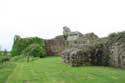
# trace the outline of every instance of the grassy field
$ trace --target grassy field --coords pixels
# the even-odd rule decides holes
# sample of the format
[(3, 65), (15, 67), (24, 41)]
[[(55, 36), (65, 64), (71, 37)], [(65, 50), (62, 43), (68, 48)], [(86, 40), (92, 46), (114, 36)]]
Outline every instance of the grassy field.
[[(5, 82), (0, 81), (2, 83), (125, 83), (125, 70), (112, 68), (110, 67), (101, 67), (91, 66), (75, 67), (70, 67), (70, 66), (63, 63), (62, 62), (60, 57), (47, 57), (49, 58), (44, 58), (35, 60), (28, 63), (26, 62), (18, 62), (16, 66), (13, 70), (14, 71), (9, 71), (8, 76), (4, 76), (5, 72), (7, 72), (8, 71), (4, 71), (0, 70), (0, 79), (5, 80)], [(2, 75), (3, 77), (3, 79), (2, 79)], [(10, 69), (12, 69), (11, 67)]]
[[(13, 70), (16, 66), (16, 64), (14, 63), (8, 63), (1, 65), (0, 63), (0, 83), (4, 83), (5, 81), (12, 72)], [(2, 67), (1, 68), (1, 66), (2, 66)]]

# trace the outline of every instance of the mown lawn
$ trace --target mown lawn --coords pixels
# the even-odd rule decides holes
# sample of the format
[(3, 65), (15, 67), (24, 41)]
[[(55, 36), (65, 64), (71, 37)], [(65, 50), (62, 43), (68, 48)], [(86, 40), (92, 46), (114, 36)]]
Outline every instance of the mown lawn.
[[(125, 83), (125, 70), (112, 68), (110, 67), (100, 67), (92, 66), (74, 67), (70, 67), (70, 66), (63, 63), (62, 62), (60, 57), (48, 57), (46, 58), (39, 59), (29, 62), (30, 63), (24, 62), (19, 62), (11, 73), (6, 79), (5, 83)], [(0, 71), (0, 77), (3, 76)]]
[(5, 81), (12, 72), (13, 70), (16, 66), (16, 64), (12, 62), (7, 63), (1, 64), (0, 65), (0, 83), (4, 83)]

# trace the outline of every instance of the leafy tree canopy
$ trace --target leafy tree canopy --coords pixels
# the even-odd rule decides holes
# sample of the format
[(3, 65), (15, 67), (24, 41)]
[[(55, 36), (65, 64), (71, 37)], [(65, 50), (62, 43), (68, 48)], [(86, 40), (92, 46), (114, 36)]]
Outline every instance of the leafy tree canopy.
[(41, 51), (42, 53), (43, 51), (42, 52), (43, 49), (44, 51), (45, 53), (45, 44), (44, 40), (40, 38), (36, 37), (22, 38), (20, 36), (16, 35), (14, 38), (14, 41), (11, 53), (12, 53), (12, 56), (16, 56), (20, 55), (25, 52), (27, 52), (31, 47), (32, 49), (30, 51), (42, 50)]

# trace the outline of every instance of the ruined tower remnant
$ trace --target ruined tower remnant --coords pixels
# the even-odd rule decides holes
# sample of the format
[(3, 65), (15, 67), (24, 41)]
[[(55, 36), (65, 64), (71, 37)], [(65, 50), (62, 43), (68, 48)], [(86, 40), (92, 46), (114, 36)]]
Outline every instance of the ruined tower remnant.
[(70, 32), (71, 32), (70, 28), (69, 28), (66, 26), (64, 26), (63, 29), (63, 34), (66, 41), (67, 39), (67, 38)]
[(111, 56), (110, 54), (111, 60), (110, 61), (112, 66), (117, 67), (125, 68), (125, 44), (124, 43), (120, 43), (116, 42), (118, 43), (113, 44), (111, 50)]

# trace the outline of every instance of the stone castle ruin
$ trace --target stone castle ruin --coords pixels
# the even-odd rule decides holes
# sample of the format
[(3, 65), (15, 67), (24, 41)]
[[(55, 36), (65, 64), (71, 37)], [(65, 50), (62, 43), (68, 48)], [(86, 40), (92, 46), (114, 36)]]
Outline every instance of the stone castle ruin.
[(57, 37), (53, 39), (45, 40), (46, 46), (46, 50), (48, 55), (50, 56), (57, 55), (61, 55), (61, 54), (65, 47), (65, 42), (66, 44), (64, 37), (62, 36), (57, 36)]
[(116, 43), (112, 46), (111, 51), (111, 64), (115, 66), (116, 67), (124, 67), (125, 69), (125, 44), (121, 43)]
[(97, 46), (94, 44), (94, 40), (95, 41), (99, 39), (94, 33), (91, 33), (84, 35), (79, 32), (75, 31), (76, 32), (71, 32), (67, 33), (68, 35), (67, 34), (68, 47), (63, 51), (63, 55), (62, 56), (64, 60), (64, 62), (69, 64), (73, 66), (89, 65), (108, 65), (108, 61), (107, 63), (106, 60), (103, 58), (107, 58), (107, 55), (104, 55), (106, 49), (103, 44), (102, 46), (101, 44)]
[(96, 35), (93, 33), (83, 34), (77, 31), (72, 31), (66, 26), (64, 26), (63, 29), (63, 35), (59, 36), (56, 37), (56, 38), (48, 40), (44, 40), (46, 41), (46, 47), (48, 55), (61, 55), (64, 62), (64, 63), (68, 64), (72, 66), (92, 65), (108, 66), (112, 66), (116, 67), (125, 68), (125, 42), (118, 41), (122, 39), (123, 40), (125, 40), (125, 31), (124, 33), (123, 31), (124, 35), (123, 35), (116, 39), (119, 40), (111, 44), (109, 44), (110, 41), (114, 41), (109, 39), (111, 38), (108, 37), (104, 38), (100, 38)]

